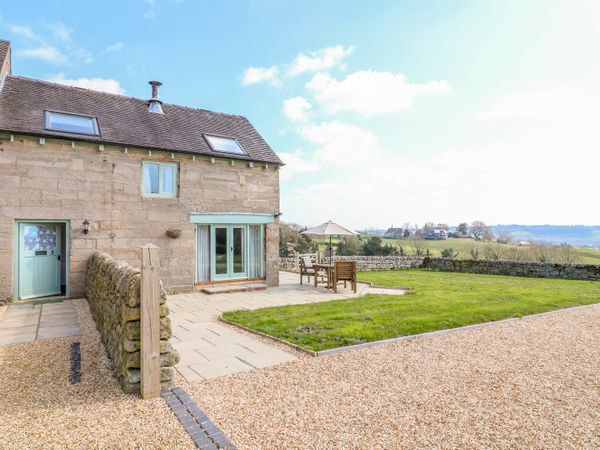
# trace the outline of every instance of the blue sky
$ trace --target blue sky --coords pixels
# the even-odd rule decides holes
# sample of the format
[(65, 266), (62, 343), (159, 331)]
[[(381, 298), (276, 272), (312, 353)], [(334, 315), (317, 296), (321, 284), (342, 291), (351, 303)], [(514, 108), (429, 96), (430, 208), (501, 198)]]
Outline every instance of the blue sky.
[(593, 1), (374, 1), (255, 1), (132, 0), (91, 2), (59, 1), (6, 3), (0, 11), (0, 37), (13, 41), (13, 74), (73, 84), (145, 98), (149, 95), (148, 79), (162, 80), (163, 101), (246, 115), (288, 165), (281, 170), (283, 219), (311, 226), (331, 218), (350, 227), (384, 227), (392, 224), (483, 220), (489, 223), (600, 224), (600, 211), (592, 206), (596, 196), (600, 149), (597, 123), (600, 111), (600, 29), (600, 3)]

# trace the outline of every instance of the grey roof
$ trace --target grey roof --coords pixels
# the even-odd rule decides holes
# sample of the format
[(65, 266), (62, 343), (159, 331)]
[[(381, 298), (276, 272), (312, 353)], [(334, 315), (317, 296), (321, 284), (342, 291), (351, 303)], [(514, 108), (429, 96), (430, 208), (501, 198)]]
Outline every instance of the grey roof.
[(7, 53), (10, 46), (10, 41), (2, 40), (0, 40), (0, 66), (1, 66), (5, 59)]
[[(252, 125), (246, 117), (163, 103), (164, 115), (149, 112), (146, 100), (74, 87), (16, 76), (8, 76), (0, 95), (0, 130), (19, 133), (70, 138), (102, 143), (188, 153), (282, 164), (279, 158)], [(44, 128), (44, 110), (65, 112), (96, 117), (101, 136), (76, 135), (71, 133), (49, 131)], [(231, 137), (238, 140), (248, 155), (237, 155), (213, 152), (202, 137), (203, 133)]]

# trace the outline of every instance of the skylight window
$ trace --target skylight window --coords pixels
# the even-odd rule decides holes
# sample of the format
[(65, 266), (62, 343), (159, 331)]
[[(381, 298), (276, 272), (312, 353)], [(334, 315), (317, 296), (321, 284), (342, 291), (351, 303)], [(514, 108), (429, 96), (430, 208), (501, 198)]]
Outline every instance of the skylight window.
[(94, 117), (46, 111), (45, 116), (45, 128), (48, 130), (65, 132), (78, 134), (99, 135), (98, 127), (96, 119)]
[(205, 134), (204, 137), (212, 151), (217, 152), (242, 155), (247, 155), (246, 151), (242, 148), (240, 144), (236, 139), (232, 138), (210, 135)]

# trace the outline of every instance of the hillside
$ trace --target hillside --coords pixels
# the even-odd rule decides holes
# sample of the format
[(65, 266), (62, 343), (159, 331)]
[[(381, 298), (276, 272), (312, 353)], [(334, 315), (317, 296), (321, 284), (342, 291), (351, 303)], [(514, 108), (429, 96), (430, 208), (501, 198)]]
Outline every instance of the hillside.
[[(470, 257), (470, 249), (478, 249), (481, 255), (486, 247), (500, 250), (515, 250), (517, 251), (524, 250), (524, 248), (503, 244), (482, 242), (469, 239), (446, 239), (448, 240), (430, 241), (423, 241), (424, 247), (430, 251), (431, 256), (440, 256), (443, 249), (451, 248), (455, 251), (459, 252), (458, 258), (465, 259)], [(600, 264), (600, 249), (578, 248), (576, 250), (580, 259), (578, 262), (586, 264)], [(410, 241), (404, 240), (385, 239), (383, 243), (389, 243), (403, 248), (405, 253), (409, 255), (414, 253), (410, 245)]]

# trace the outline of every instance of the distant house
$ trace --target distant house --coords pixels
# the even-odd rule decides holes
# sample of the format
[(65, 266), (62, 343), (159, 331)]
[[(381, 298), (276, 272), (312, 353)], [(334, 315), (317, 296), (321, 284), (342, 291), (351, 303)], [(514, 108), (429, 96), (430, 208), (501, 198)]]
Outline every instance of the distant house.
[(398, 228), (390, 227), (385, 232), (383, 237), (386, 239), (399, 239), (403, 238), (403, 230), (402, 228)]
[(422, 238), (426, 240), (446, 240), (448, 237), (448, 232), (443, 229), (435, 228), (431, 230), (422, 231)]
[(10, 42), (0, 41), (0, 299), (11, 297), (16, 300), (48, 296), (84, 297), (87, 259), (97, 250), (134, 265), (139, 265), (139, 248), (149, 242), (161, 247), (160, 273), (163, 284), (172, 291), (193, 289), (194, 284), (235, 280), (264, 279), (268, 285), (278, 285), (279, 221), (279, 168), (282, 162), (246, 117), (163, 103), (158, 96), (159, 82), (152, 82), (152, 98), (141, 99), (78, 88), (11, 75)]

